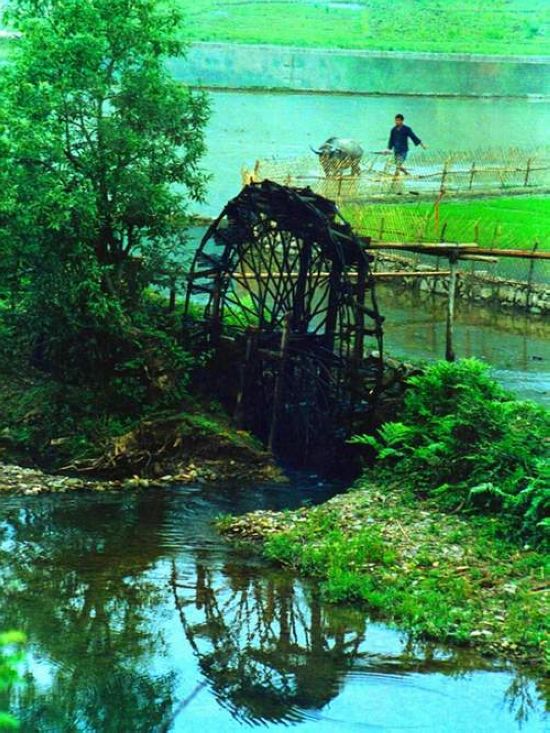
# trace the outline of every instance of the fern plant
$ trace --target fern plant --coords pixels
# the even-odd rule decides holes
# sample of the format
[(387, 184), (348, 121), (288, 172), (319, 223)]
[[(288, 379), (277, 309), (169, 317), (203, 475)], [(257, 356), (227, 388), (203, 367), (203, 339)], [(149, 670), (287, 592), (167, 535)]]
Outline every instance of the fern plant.
[(517, 401), (493, 380), (484, 364), (472, 359), (454, 363), (440, 362), (428, 368), (424, 374), (411, 378), (400, 422), (386, 422), (375, 436), (364, 435), (354, 436), (350, 442), (370, 447), (376, 454), (375, 471), (395, 478), (418, 494), (435, 498), (445, 508), (451, 509), (460, 507), (507, 514), (525, 537), (540, 539), (549, 528), (545, 518), (550, 508), (550, 479), (546, 448), (550, 431), (549, 411), (532, 403)]

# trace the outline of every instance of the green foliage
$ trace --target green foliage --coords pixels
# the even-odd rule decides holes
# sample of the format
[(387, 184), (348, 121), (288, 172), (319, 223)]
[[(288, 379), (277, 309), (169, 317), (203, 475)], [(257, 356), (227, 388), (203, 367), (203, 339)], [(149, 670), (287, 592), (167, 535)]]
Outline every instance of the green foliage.
[(378, 477), (382, 471), (419, 495), (434, 497), (446, 509), (473, 508), (487, 512), (507, 514), (525, 538), (540, 539), (548, 525), (545, 519), (550, 508), (549, 472), (546, 449), (550, 424), (549, 412), (533, 403), (517, 401), (490, 378), (487, 367), (476, 360), (464, 360), (453, 364), (441, 362), (429, 367), (422, 376), (413, 377), (410, 381), (400, 422), (386, 423), (379, 431), (379, 436), (356, 436), (351, 442), (368, 446), (377, 453), (377, 461), (373, 470)]
[[(96, 456), (110, 444), (111, 439), (127, 433), (146, 415), (166, 409), (181, 409), (182, 400), (188, 400), (188, 383), (196, 362), (184, 349), (179, 340), (179, 321), (176, 315), (167, 312), (164, 305), (153, 300), (134, 316), (132, 332), (113, 334), (102, 353), (104, 362), (94, 369), (90, 362), (84, 383), (74, 378), (75, 373), (83, 368), (84, 360), (75, 343), (74, 352), (68, 350), (63, 368), (50, 367), (50, 374), (30, 368), (26, 360), (28, 341), (24, 334), (18, 339), (15, 333), (5, 341), (0, 338), (0, 456), (16, 462), (36, 462), (51, 468), (68, 465), (72, 460)], [(19, 320), (9, 319), (10, 330), (16, 331)], [(71, 365), (70, 358), (80, 359), (77, 364)]]
[[(25, 635), (18, 631), (9, 631), (0, 633), (0, 692), (8, 690), (19, 678), (17, 667), (22, 660), (23, 656), (22, 650), (25, 642)], [(0, 730), (15, 730), (19, 728), (19, 724), (16, 718), (4, 711), (0, 711)]]
[[(173, 80), (165, 66), (166, 58), (184, 53), (179, 37), (182, 16), (168, 3), (151, 0), (50, 0), (11, 0), (7, 18), (22, 35), (15, 43), (10, 65), (0, 67), (0, 297), (25, 319), (25, 327), (32, 333), (42, 366), (57, 369), (68, 380), (109, 379), (145, 371), (140, 352), (161, 353), (171, 363), (186, 359), (144, 314), (146, 289), (159, 273), (173, 269), (176, 250), (181, 247), (186, 201), (204, 196), (206, 177), (197, 166), (204, 151), (203, 131), (209, 109), (204, 95), (194, 93)], [(129, 393), (140, 386), (125, 380)]]

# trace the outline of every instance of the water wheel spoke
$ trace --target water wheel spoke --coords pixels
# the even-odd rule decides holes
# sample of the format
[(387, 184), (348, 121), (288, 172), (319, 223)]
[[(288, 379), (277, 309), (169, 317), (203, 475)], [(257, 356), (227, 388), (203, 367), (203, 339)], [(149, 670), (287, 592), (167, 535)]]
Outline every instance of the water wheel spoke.
[[(381, 323), (370, 270), (371, 258), (333, 203), (308, 189), (292, 188), (265, 181), (246, 186), (225, 208), (203, 238), (192, 267), (186, 301), (186, 310), (197, 290), (209, 297), (203, 313), (211, 320), (213, 337), (225, 328), (243, 335), (235, 341), (243, 347), (239, 409), (244, 415), (244, 424), (266, 440), (270, 434), (276, 447), (303, 454), (313, 441), (329, 441), (335, 415), (352, 414), (357, 399), (354, 391), (364, 378), (363, 355), (364, 337), (375, 335), (381, 352)], [(204, 249), (212, 238), (222, 254), (212, 255)], [(381, 359), (375, 370), (375, 380), (381, 381)], [(250, 325), (256, 326), (255, 336), (251, 336)]]

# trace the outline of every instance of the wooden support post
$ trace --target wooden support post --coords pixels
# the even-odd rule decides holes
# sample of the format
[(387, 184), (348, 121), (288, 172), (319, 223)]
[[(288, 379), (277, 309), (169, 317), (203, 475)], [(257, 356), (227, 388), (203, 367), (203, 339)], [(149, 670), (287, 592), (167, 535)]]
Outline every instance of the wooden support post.
[(357, 264), (357, 286), (356, 296), (357, 304), (355, 316), (355, 331), (356, 329), (354, 348), (354, 357), (357, 368), (361, 363), (363, 358), (364, 346), (364, 331), (365, 327), (364, 318), (364, 308), (366, 289), (367, 265), (366, 260), (360, 257)]
[(527, 163), (524, 181), (524, 187), (528, 187), (528, 182), (531, 169), (532, 158), (527, 159)]
[(329, 291), (325, 324), (325, 335), (324, 339), (327, 350), (332, 352), (334, 347), (336, 327), (338, 318), (338, 306), (340, 295), (342, 268), (340, 260), (334, 260), (331, 265), (328, 284)]
[[(532, 291), (532, 284), (534, 271), (535, 261), (535, 256), (530, 262), (529, 269), (527, 285), (526, 304), (526, 311), (528, 312), (530, 308)], [(535, 254), (539, 246), (539, 242), (536, 240), (532, 249), (533, 254)]]
[(448, 295), (446, 333), (446, 349), (445, 356), (446, 360), (451, 362), (455, 361), (455, 354), (453, 346), (454, 312), (456, 290), (457, 268), (456, 256), (449, 256), (449, 270), (450, 268)]
[(250, 370), (254, 360), (254, 355), (257, 347), (258, 329), (251, 327), (248, 330), (244, 360), (240, 368), (239, 390), (237, 396), (233, 417), (234, 421), (238, 428), (245, 427), (245, 412), (244, 405), (249, 379)]
[(384, 217), (381, 217), (379, 232), (379, 240), (382, 241), (384, 232), (384, 225), (385, 221)]
[(284, 400), (286, 369), (288, 358), (288, 346), (291, 330), (292, 313), (285, 314), (279, 354), (279, 367), (274, 387), (273, 400), (272, 417), (268, 442), (268, 450), (273, 452), (276, 444), (279, 421)]
[(217, 345), (222, 331), (221, 312), (220, 313), (221, 305), (221, 275), (217, 274), (215, 281), (211, 304), (210, 323), (210, 333), (211, 341), (213, 346)]
[[(445, 238), (446, 230), (448, 222), (446, 220), (443, 224), (440, 235), (440, 243), (445, 243)], [(437, 278), (434, 277), (432, 285), (432, 294), (435, 293), (437, 285)], [(437, 255), (435, 269), (439, 271), (440, 265), (440, 259)]]
[(304, 320), (304, 316), (306, 312), (306, 290), (311, 262), (312, 247), (310, 238), (303, 240), (298, 240), (298, 245), (300, 249), (299, 256), (299, 268), (294, 293), (294, 298), (291, 327), (294, 332), (302, 332), (306, 327)]

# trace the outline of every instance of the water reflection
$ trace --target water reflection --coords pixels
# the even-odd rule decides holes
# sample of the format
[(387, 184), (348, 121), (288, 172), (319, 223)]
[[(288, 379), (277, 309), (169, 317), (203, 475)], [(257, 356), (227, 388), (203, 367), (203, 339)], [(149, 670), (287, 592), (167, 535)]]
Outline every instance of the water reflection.
[[(137, 554), (132, 539), (143, 513), (156, 509), (131, 500), (117, 504), (85, 502), (80, 512), (74, 503), (66, 507), (59, 501), (32, 502), (4, 513), (0, 565), (1, 580), (0, 621), (2, 628), (19, 628), (25, 631), (30, 641), (28, 665), (23, 686), (14, 701), (14, 712), (21, 718), (24, 731), (150, 731), (161, 722), (171, 706), (174, 672), (155, 675), (149, 661), (162, 652), (162, 643), (151, 621), (150, 612), (160, 601), (161, 593), (147, 573), (160, 553), (159, 535), (151, 532)], [(162, 516), (162, 504), (158, 504), (156, 517)]]
[(220, 704), (227, 706), (235, 716), (257, 722), (301, 720), (304, 709), (320, 709), (338, 694), (343, 676), (352, 666), (366, 631), (364, 613), (350, 611), (344, 612), (322, 605), (319, 594), (314, 591), (308, 593), (290, 576), (260, 568), (249, 568), (245, 573), (240, 565), (225, 564), (220, 573), (213, 573), (202, 560), (197, 560), (194, 588), (180, 585), (174, 566), (173, 589), (184, 632), (199, 661), (200, 669), (210, 682)]
[[(259, 723), (274, 731), (290, 724), (307, 733), (322, 720), (329, 730), (353, 730), (357, 727), (387, 729), (415, 726), (422, 730), (464, 730), (464, 720), (475, 730), (475, 716), (488, 715), (504, 730), (518, 730), (514, 718), (523, 722), (526, 730), (541, 730), (543, 688), (532, 673), (495, 672), (491, 662), (455, 649), (416, 644), (381, 624), (369, 623), (361, 610), (324, 605), (316, 584), (307, 583), (226, 547), (213, 532), (210, 521), (219, 511), (248, 509), (252, 506), (298, 502), (296, 486), (239, 491), (204, 490), (196, 487), (129, 495), (68, 496), (4, 499), (0, 511), (0, 626), (23, 628), (30, 640), (24, 686), (11, 692), (10, 709), (22, 719), (22, 731), (114, 731), (190, 731), (204, 722), (206, 731), (231, 731)], [(423, 728), (422, 716), (428, 707), (436, 717), (457, 704), (456, 726)], [(408, 700), (407, 725), (402, 726), (397, 699)], [(476, 700), (475, 712), (468, 709), (468, 696)]]
[[(262, 567), (249, 567), (245, 573), (241, 564), (227, 563), (217, 571), (211, 571), (205, 559), (197, 557), (193, 583), (181, 582), (175, 562), (172, 569), (171, 586), (184, 633), (197, 658), (201, 672), (208, 681), (219, 704), (227, 708), (236, 719), (256, 724), (328, 720), (323, 712), (342, 691), (349, 675), (375, 678), (420, 694), (430, 692), (418, 682), (418, 675), (437, 675), (457, 679), (467, 679), (469, 673), (496, 670), (494, 662), (463, 650), (446, 648), (432, 643), (414, 641), (378, 625), (366, 623), (365, 614), (356, 609), (325, 605), (315, 585), (301, 583), (290, 575)], [(504, 698), (509, 716), (523, 725), (539, 710), (545, 689), (536, 687), (528, 673), (518, 673), (505, 691)]]

